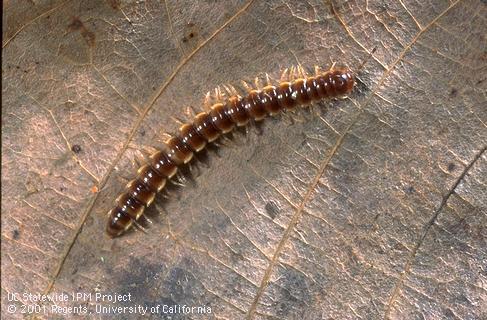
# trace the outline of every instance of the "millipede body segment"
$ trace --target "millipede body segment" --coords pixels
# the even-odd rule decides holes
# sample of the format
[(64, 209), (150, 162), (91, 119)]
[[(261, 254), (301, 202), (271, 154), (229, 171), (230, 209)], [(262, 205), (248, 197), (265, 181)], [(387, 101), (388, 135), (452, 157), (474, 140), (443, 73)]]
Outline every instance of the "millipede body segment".
[(127, 184), (126, 190), (117, 198), (115, 207), (110, 211), (106, 230), (108, 234), (113, 237), (119, 236), (129, 229), (143, 214), (145, 209), (153, 202), (155, 195), (163, 189), (168, 181), (173, 178), (182, 165), (187, 164), (192, 158), (194, 154), (204, 149), (207, 144), (217, 139), (222, 135), (231, 131), (237, 126), (245, 126), (251, 121), (259, 121), (270, 115), (275, 115), (284, 110), (291, 110), (298, 106), (305, 106), (323, 99), (344, 96), (351, 92), (355, 83), (354, 73), (347, 69), (331, 70), (324, 72), (318, 72), (313, 76), (305, 76), (302, 71), (299, 78), (288, 81), (282, 81), (275, 86), (269, 84), (261, 89), (250, 90), (245, 96), (232, 95), (223, 101), (212, 105), (209, 111), (199, 113), (192, 122), (181, 126), (178, 133), (166, 142), (166, 151), (158, 151), (151, 155), (148, 163), (139, 168), (137, 177)]

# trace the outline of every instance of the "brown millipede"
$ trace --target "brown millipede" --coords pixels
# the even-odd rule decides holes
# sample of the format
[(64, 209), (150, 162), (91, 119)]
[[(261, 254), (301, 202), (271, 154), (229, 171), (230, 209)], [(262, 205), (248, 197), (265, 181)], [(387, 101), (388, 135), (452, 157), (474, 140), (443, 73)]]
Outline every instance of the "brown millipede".
[(167, 181), (173, 178), (182, 165), (187, 164), (192, 158), (194, 154), (201, 151), (209, 143), (214, 141), (222, 135), (231, 131), (237, 126), (243, 126), (252, 121), (262, 121), (266, 116), (277, 114), (283, 110), (291, 110), (298, 106), (305, 106), (323, 99), (345, 96), (352, 91), (355, 83), (355, 75), (347, 68), (333, 69), (323, 72), (317, 68), (314, 76), (309, 76), (300, 67), (296, 76), (294, 71), (289, 72), (289, 78), (283, 78), (276, 87), (268, 82), (264, 88), (249, 89), (247, 95), (241, 96), (231, 90), (229, 97), (211, 106), (208, 112), (200, 112), (191, 123), (183, 124), (179, 129), (179, 133), (171, 137), (166, 143), (166, 151), (158, 151), (150, 156), (150, 161), (139, 169), (136, 178), (128, 183), (125, 191), (116, 199), (116, 207), (110, 211), (106, 230), (109, 235), (113, 237), (119, 236), (130, 228), (142, 215), (145, 209), (153, 202), (155, 195), (165, 187)]

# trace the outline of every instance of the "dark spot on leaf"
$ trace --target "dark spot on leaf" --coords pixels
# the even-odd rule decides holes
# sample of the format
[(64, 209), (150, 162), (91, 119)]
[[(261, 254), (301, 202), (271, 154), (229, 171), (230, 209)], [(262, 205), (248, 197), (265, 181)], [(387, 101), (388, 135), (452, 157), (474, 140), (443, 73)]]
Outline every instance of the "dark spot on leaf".
[(408, 194), (410, 194), (414, 193), (415, 190), (413, 186), (409, 186), (405, 188), (405, 192)]
[(145, 136), (146, 133), (144, 129), (141, 129), (140, 131), (140, 135), (143, 136)]
[[(162, 262), (158, 263), (149, 263), (145, 260), (137, 258), (131, 258), (125, 268), (119, 271), (114, 274), (117, 284), (116, 288), (118, 292), (131, 292), (134, 297), (135, 301), (143, 301), (149, 305), (157, 300), (161, 299), (160, 294), (157, 289), (153, 287), (152, 282), (163, 274), (167, 272), (167, 270)], [(113, 272), (112, 268), (107, 270), (107, 272)], [(103, 264), (105, 268), (109, 268), (108, 265)]]
[(450, 172), (454, 171), (456, 167), (454, 163), (449, 163), (447, 168), (449, 172)]
[(121, 1), (119, 0), (108, 0), (109, 5), (115, 10), (119, 10), (120, 9)]
[(306, 301), (310, 301), (311, 297), (307, 279), (303, 274), (293, 270), (285, 270), (276, 283), (276, 291), (277, 289), (274, 305), (278, 318), (288, 317), (294, 310), (303, 310), (306, 306)]
[(95, 35), (94, 33), (89, 31), (86, 29), (85, 29), (81, 31), (81, 34), (83, 38), (84, 38), (86, 42), (90, 47), (94, 47), (95, 43)]
[(19, 230), (15, 229), (14, 229), (12, 233), (12, 236), (14, 240), (16, 240), (20, 238), (20, 234)]
[(62, 186), (58, 189), (62, 192), (63, 192), (67, 189), (63, 186)]
[(81, 29), (85, 27), (84, 26), (82, 22), (77, 17), (73, 17), (72, 21), (68, 26), (68, 31), (76, 31)]
[(266, 203), (265, 208), (266, 211), (269, 216), (273, 219), (279, 214), (280, 210), (276, 203), (274, 201), (270, 201)]
[(186, 33), (185, 31), (186, 35), (184, 37), (183, 35), (182, 41), (185, 43), (197, 36), (198, 33), (197, 32), (195, 29), (195, 24), (190, 22), (186, 25), (187, 29), (189, 29)]
[(446, 226), (446, 230), (450, 232), (450, 233), (454, 235), (458, 235), (462, 233), (462, 232), (465, 233), (469, 232), (470, 227), (468, 223), (465, 219), (466, 218), (462, 218), (456, 223), (452, 225), (448, 225)]
[(76, 144), (72, 146), (71, 149), (74, 153), (78, 154), (80, 153), (82, 149), (79, 145)]
[(20, 69), (20, 66), (16, 66), (16, 69)]
[(74, 16), (72, 21), (68, 26), (68, 31), (72, 32), (75, 31), (80, 31), (81, 35), (84, 39), (87, 44), (92, 48), (95, 44), (95, 34), (87, 29), (79, 18), (75, 17)]
[(458, 90), (456, 88), (452, 88), (450, 92), (450, 97), (453, 97), (457, 96)]

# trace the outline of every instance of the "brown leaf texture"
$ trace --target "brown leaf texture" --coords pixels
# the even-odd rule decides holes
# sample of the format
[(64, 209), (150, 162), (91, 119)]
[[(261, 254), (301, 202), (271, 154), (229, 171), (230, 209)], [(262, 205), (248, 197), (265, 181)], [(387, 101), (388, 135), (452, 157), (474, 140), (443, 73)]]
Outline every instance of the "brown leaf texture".
[[(134, 319), (143, 317), (135, 313), (96, 313), (96, 305), (129, 306), (183, 305), (211, 307), (211, 313), (150, 314), (151, 318), (201, 319), (487, 319), (487, 181), (486, 24), (487, 8), (485, 1), (220, 1), (53, 1), (4, 3), (2, 81), (2, 317), (15, 319), (114, 318)], [(250, 80), (267, 72), (276, 76), (288, 65), (330, 66), (333, 61), (356, 69), (374, 48), (378, 48), (359, 73), (360, 81), (348, 99), (318, 103), (319, 114), (298, 112), (296, 122), (277, 116), (246, 132), (238, 132), (220, 148), (211, 148), (195, 169), (185, 188), (173, 188), (168, 200), (160, 196), (148, 213), (147, 233), (136, 230), (112, 241), (104, 232), (108, 209), (136, 170), (132, 162), (141, 148), (161, 145), (161, 132), (175, 132), (189, 105), (200, 109), (205, 93), (222, 84)], [(85, 306), (92, 314), (51, 312), (52, 302), (38, 302), (50, 312), (20, 313), (23, 301), (8, 301), (13, 294), (56, 294), (63, 293), (131, 293), (131, 300), (114, 304), (90, 300), (56, 302), (59, 307)], [(10, 314), (7, 305), (13, 305), (19, 310)]]

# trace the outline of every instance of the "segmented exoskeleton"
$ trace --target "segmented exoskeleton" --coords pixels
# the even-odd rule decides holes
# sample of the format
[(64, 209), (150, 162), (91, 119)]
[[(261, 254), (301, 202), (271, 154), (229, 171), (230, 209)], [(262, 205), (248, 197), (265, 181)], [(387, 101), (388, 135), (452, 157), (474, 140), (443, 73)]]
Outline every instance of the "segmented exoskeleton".
[(355, 83), (355, 75), (347, 68), (333, 69), (323, 72), (318, 70), (314, 76), (307, 76), (301, 68), (296, 79), (293, 70), (285, 81), (281, 81), (275, 86), (269, 84), (261, 89), (250, 89), (246, 95), (242, 96), (235, 93), (222, 101), (212, 105), (209, 111), (199, 113), (192, 122), (181, 126), (178, 133), (170, 138), (166, 143), (166, 150), (156, 152), (150, 156), (150, 161), (139, 169), (137, 177), (128, 184), (125, 191), (117, 198), (115, 207), (110, 211), (106, 230), (109, 235), (113, 237), (119, 236), (127, 230), (141, 217), (145, 210), (153, 201), (156, 194), (164, 188), (168, 180), (173, 179), (180, 167), (188, 163), (196, 152), (200, 152), (209, 143), (214, 141), (221, 136), (231, 131), (237, 126), (245, 126), (251, 121), (261, 121), (267, 116), (277, 114), (284, 110), (294, 109), (298, 106), (305, 106), (324, 99), (345, 96), (351, 92)]

